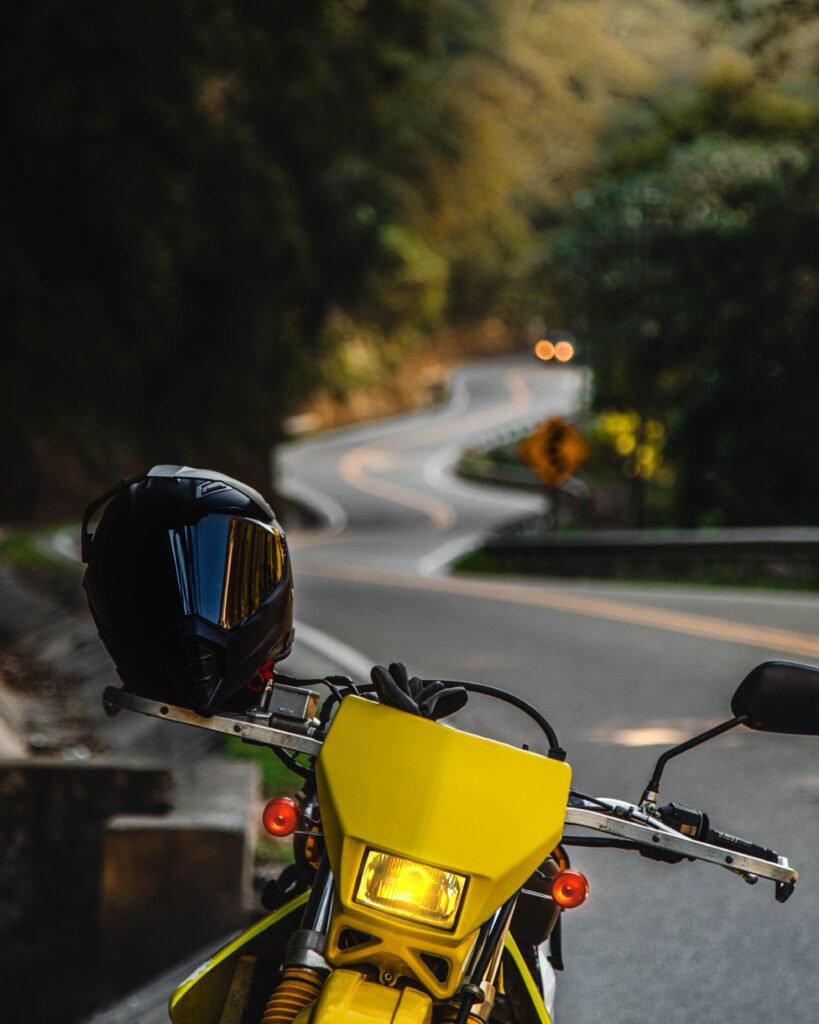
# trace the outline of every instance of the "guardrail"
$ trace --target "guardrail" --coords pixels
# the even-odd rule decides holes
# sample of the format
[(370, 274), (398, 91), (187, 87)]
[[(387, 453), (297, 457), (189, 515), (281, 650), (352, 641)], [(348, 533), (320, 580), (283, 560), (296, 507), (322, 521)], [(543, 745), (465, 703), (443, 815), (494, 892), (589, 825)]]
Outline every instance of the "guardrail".
[(736, 585), (761, 585), (811, 589), (819, 588), (819, 528), (770, 528), (760, 529), (548, 531), (543, 517), (532, 517), (509, 524), (487, 538), (479, 552), (479, 565), (487, 569), (537, 575), (702, 582)]

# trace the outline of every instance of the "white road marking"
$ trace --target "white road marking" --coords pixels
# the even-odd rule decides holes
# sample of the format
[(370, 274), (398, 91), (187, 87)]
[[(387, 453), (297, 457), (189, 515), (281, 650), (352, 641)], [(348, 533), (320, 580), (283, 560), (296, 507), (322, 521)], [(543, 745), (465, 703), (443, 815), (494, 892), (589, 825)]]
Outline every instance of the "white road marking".
[(350, 675), (355, 681), (364, 682), (369, 681), (371, 668), (376, 662), (375, 660), (338, 639), (298, 619), (295, 624), (297, 642), (301, 642), (315, 653), (327, 658), (337, 666), (340, 672)]
[(50, 546), (53, 551), (62, 557), (73, 562), (81, 561), (79, 527), (73, 526), (57, 530), (50, 537)]
[(479, 545), (482, 537), (482, 533), (471, 533), (450, 539), (439, 547), (432, 550), (416, 562), (416, 571), (419, 576), (426, 577), (435, 576), (456, 559)]
[(334, 534), (340, 534), (346, 529), (348, 521), (347, 515), (341, 504), (327, 494), (305, 484), (293, 476), (287, 474), (280, 484), (281, 491), (294, 501), (305, 505), (314, 510), (326, 523), (326, 527)]

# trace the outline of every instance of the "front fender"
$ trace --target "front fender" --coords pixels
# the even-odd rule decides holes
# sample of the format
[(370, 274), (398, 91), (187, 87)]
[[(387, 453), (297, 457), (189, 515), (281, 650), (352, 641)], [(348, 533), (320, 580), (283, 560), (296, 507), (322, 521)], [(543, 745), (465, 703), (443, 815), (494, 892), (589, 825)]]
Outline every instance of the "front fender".
[(506, 939), (503, 963), (503, 988), (511, 1003), (515, 1019), (522, 1024), (554, 1024), (536, 983), (513, 937), (509, 934)]
[[(261, 920), (232, 940), (192, 973), (173, 993), (168, 1007), (172, 1024), (220, 1024), (227, 999), (237, 1000), (235, 1019), (240, 1019), (257, 964), (279, 964), (283, 958), (288, 939), (297, 926), (310, 893), (304, 893), (279, 910)], [(410, 988), (400, 990), (369, 982), (359, 972), (337, 969), (327, 980), (316, 1003), (299, 1013), (293, 1024), (404, 1024), (431, 1024), (433, 1002), (427, 994)], [(504, 960), (504, 988), (512, 1002), (516, 1020), (523, 1024), (552, 1024), (537, 987), (513, 938), (508, 935)]]
[[(278, 910), (262, 919), (227, 944), (193, 972), (172, 994), (169, 1005), (169, 1014), (173, 1024), (220, 1024), (225, 1004), (229, 997), (239, 1003), (237, 1021), (250, 992), (251, 983), (258, 982), (254, 975), (259, 965), (273, 965), (276, 969), (283, 958), (288, 939), (299, 924), (302, 909), (310, 894), (305, 892)], [(271, 977), (270, 988), (274, 985)]]
[(337, 968), (327, 979), (316, 1002), (302, 1011), (296, 1016), (294, 1024), (431, 1024), (433, 1004), (430, 995), (409, 987), (401, 989), (392, 988), (367, 980), (360, 972)]
[[(428, 994), (413, 988), (396, 989), (369, 981), (359, 972), (340, 968), (335, 970), (327, 979), (316, 1002), (298, 1013), (293, 1024), (431, 1024), (434, 1004)], [(552, 1024), (552, 1020), (522, 955), (512, 937), (508, 935), (503, 963), (503, 988), (511, 1003), (515, 1019), (520, 1024)]]

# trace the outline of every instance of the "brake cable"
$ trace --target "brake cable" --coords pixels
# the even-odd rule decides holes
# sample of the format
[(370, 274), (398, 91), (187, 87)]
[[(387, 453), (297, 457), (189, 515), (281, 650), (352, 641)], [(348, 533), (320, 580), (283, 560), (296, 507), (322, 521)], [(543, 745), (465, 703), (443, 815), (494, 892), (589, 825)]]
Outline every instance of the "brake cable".
[(550, 723), (540, 711), (523, 699), (491, 685), (459, 680), (439, 680), (446, 686), (459, 686), (470, 692), (476, 693), (493, 697), (509, 704), (524, 712), (538, 724), (549, 740), (549, 746), (548, 757), (565, 762), (566, 751), (560, 747), (556, 732)]

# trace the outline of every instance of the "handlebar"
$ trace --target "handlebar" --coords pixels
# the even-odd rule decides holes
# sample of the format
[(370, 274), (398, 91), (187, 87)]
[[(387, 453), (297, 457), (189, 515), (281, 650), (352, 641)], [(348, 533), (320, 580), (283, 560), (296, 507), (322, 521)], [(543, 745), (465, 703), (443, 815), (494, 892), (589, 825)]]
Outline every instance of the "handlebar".
[(735, 872), (753, 884), (760, 876), (776, 882), (776, 900), (784, 903), (793, 891), (799, 873), (790, 867), (786, 858), (746, 840), (714, 830), (708, 830), (708, 841), (684, 835), (640, 807), (617, 800), (593, 800), (593, 806), (589, 806), (589, 801), (574, 798), (567, 809), (566, 823), (595, 830), (634, 845), (648, 856), (669, 860), (690, 859), (712, 863)]
[[(793, 892), (798, 875), (785, 858), (771, 850), (744, 839), (711, 828), (706, 815), (680, 804), (653, 810), (618, 800), (591, 798), (573, 792), (566, 813), (566, 824), (592, 829), (613, 838), (610, 844), (638, 849), (645, 856), (672, 862), (684, 859), (705, 861), (729, 869), (752, 884), (762, 877), (776, 882), (776, 901), (785, 902)], [(186, 708), (141, 697), (110, 686), (102, 694), (105, 711), (112, 716), (126, 709), (154, 717), (207, 729), (237, 737), (247, 742), (317, 756), (322, 746), (322, 724), (318, 719), (303, 717), (280, 701), (276, 706), (278, 713), (254, 709), (242, 715), (222, 712), (205, 719)], [(662, 816), (669, 809), (682, 812), (676, 828), (668, 821), (676, 820), (677, 814)], [(302, 696), (308, 691), (282, 686), (281, 691), (292, 690)], [(568, 836), (562, 841), (569, 846), (574, 838), (581, 845), (579, 837)]]
[(733, 851), (775, 863), (779, 860), (778, 854), (772, 850), (758, 845), (748, 840), (722, 832), (718, 830), (710, 829), (706, 838), (708, 842), (722, 849)]

